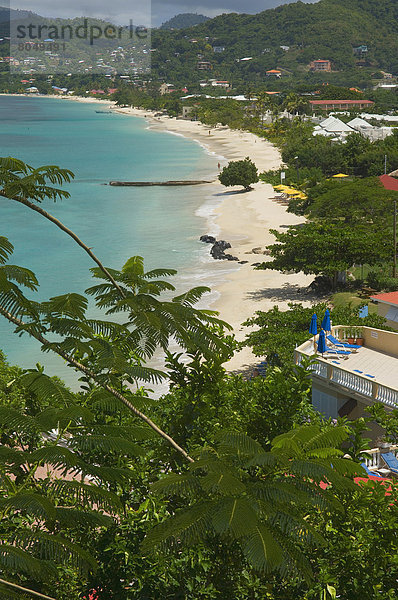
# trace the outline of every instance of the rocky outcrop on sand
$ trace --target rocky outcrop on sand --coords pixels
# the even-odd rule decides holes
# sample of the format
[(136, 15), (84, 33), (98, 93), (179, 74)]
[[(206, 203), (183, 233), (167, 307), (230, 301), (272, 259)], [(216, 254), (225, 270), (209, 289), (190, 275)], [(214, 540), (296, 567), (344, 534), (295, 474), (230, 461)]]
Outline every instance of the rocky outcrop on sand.
[(225, 250), (232, 247), (230, 243), (224, 240), (217, 240), (212, 236), (204, 235), (200, 237), (200, 241), (207, 243), (213, 243), (210, 253), (213, 258), (217, 260), (221, 260), (238, 261), (239, 259), (230, 254), (226, 254)]

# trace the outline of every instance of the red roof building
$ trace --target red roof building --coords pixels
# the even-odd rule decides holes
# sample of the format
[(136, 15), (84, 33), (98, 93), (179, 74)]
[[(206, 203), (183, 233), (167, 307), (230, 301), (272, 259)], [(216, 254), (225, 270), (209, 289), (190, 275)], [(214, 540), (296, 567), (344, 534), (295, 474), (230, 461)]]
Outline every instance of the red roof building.
[[(384, 317), (387, 321), (387, 325), (393, 329), (398, 330), (398, 291), (394, 291), (396, 292), (383, 293), (372, 296), (370, 299), (378, 304), (378, 314)], [(397, 280), (397, 289), (398, 287), (398, 278)]]
[(358, 108), (362, 109), (367, 108), (374, 105), (374, 101), (359, 99), (353, 100), (311, 100), (310, 104), (313, 109), (319, 109), (327, 111), (330, 110), (349, 110), (353, 108)]
[(310, 66), (310, 70), (316, 72), (331, 72), (332, 68), (331, 67), (331, 61), (329, 60), (323, 60), (319, 59), (317, 60), (311, 61)]
[(379, 176), (379, 180), (380, 180), (385, 189), (389, 190), (398, 191), (398, 180), (386, 174), (384, 175)]

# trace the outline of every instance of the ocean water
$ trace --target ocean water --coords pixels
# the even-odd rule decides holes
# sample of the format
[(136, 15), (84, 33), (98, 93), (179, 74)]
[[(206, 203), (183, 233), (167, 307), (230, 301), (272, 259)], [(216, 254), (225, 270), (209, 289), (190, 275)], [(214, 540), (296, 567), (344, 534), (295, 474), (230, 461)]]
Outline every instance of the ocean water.
[[(75, 175), (74, 181), (63, 187), (71, 193), (71, 198), (55, 203), (46, 200), (42, 206), (57, 217), (90, 246), (107, 267), (120, 268), (129, 257), (137, 254), (144, 257), (146, 268), (171, 267), (179, 271), (176, 281), (179, 290), (216, 281), (225, 269), (219, 264), (215, 267), (208, 255), (209, 248), (198, 241), (199, 236), (207, 231), (208, 206), (213, 206), (207, 197), (210, 189), (204, 187), (174, 188), (151, 187), (147, 188), (120, 188), (103, 185), (112, 180), (148, 180), (210, 178), (216, 174), (218, 158), (207, 153), (199, 144), (181, 137), (148, 129), (145, 119), (116, 114), (98, 114), (95, 110), (104, 110), (102, 106), (55, 99), (0, 96), (0, 155), (17, 157), (36, 167), (51, 164), (70, 169)], [(37, 298), (41, 300), (70, 291), (81, 293), (91, 285), (89, 270), (93, 265), (88, 257), (71, 239), (42, 217), (17, 203), (0, 198), (0, 235), (7, 236), (16, 248), (11, 262), (33, 270), (39, 278), (40, 288)], [(41, 353), (38, 343), (24, 335), (21, 339), (12, 333), (12, 327), (0, 318), (0, 346), (11, 363), (30, 369), (37, 362), (44, 364), (49, 374), (58, 374), (71, 384), (76, 380), (72, 370), (58, 357)], [(100, 316), (93, 307), (90, 315)]]

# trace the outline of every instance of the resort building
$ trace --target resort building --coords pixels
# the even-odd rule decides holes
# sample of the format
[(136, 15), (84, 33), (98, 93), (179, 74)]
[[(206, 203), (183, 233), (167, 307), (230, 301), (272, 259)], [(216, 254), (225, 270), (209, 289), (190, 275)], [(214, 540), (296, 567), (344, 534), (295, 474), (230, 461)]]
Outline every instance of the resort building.
[(309, 66), (311, 71), (316, 72), (331, 72), (332, 68), (331, 67), (331, 61), (329, 60), (323, 60), (319, 59), (311, 62)]
[[(307, 341), (295, 350), (296, 364), (301, 364), (304, 357), (315, 356), (315, 362), (311, 365), (312, 377), (312, 401), (315, 408), (329, 418), (345, 417), (356, 419), (366, 413), (366, 408), (376, 402), (381, 402), (388, 408), (398, 408), (398, 333), (366, 327), (332, 326), (331, 337), (338, 343), (334, 344), (327, 336), (327, 348), (323, 355), (317, 352), (317, 336)], [(371, 437), (374, 442), (382, 431), (374, 424), (371, 429)], [(356, 347), (345, 347), (339, 344), (352, 343), (354, 338)]]
[[(379, 294), (371, 297), (371, 300), (377, 304), (378, 310), (378, 314), (383, 317), (387, 320), (387, 325), (392, 328), (398, 330), (398, 291), (394, 292), (386, 293)], [(398, 370), (397, 372), (397, 380), (398, 378)], [(397, 184), (398, 187), (398, 181)], [(397, 284), (398, 287), (398, 281)]]
[(336, 110), (340, 110), (363, 109), (368, 108), (374, 105), (374, 101), (359, 99), (354, 100), (310, 100), (310, 105), (313, 110), (332, 111)]

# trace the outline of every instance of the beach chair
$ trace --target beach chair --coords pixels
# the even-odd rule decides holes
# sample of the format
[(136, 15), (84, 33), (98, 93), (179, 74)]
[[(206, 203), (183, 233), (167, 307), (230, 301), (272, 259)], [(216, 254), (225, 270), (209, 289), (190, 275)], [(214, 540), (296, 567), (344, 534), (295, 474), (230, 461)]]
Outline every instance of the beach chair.
[(347, 356), (351, 354), (351, 352), (347, 350), (340, 350), (327, 347), (325, 351), (325, 354), (331, 354), (335, 355), (335, 354), (339, 355), (343, 355)]
[(393, 452), (389, 452), (387, 453), (381, 454), (382, 457), (385, 463), (387, 464), (388, 468), (393, 474), (398, 475), (398, 460), (394, 453)]
[(358, 349), (362, 347), (360, 345), (345, 343), (341, 342), (332, 335), (328, 335), (327, 338), (333, 345), (337, 347), (347, 348)]
[(383, 477), (376, 471), (374, 472), (369, 470), (369, 468), (367, 467), (365, 462), (364, 461), (361, 465), (365, 471), (367, 475), (370, 475), (376, 477)]

